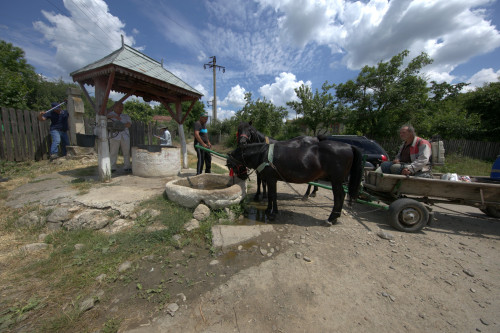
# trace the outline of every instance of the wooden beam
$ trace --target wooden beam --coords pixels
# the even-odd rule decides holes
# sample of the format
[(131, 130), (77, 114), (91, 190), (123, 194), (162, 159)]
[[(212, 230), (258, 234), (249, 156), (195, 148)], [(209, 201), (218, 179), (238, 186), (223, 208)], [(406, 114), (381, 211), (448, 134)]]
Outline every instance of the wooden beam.
[(119, 103), (123, 103), (123, 101), (124, 101), (133, 94), (134, 94), (135, 90), (132, 90), (132, 91), (128, 93), (124, 96), (118, 101), (115, 102), (111, 107), (106, 110), (107, 112), (108, 114), (110, 110), (113, 109), (115, 105)]
[(182, 124), (183, 124), (185, 120), (189, 114), (192, 110), (197, 100), (192, 100), (192, 102), (189, 108), (186, 113), (182, 119), (183, 120), (179, 123)]
[(78, 83), (83, 91), (85, 96), (93, 108), (97, 115), (97, 111), (96, 106), (94, 102), (91, 98), (89, 94), (84, 85), (79, 80)]
[(177, 116), (170, 107), (168, 102), (163, 99), (164, 98), (159, 97), (162, 104), (167, 110), (171, 115), (174, 120), (179, 124), (181, 124), (180, 121), (180, 117), (178, 118)]
[(109, 94), (111, 90), (112, 85), (114, 80), (115, 75), (115, 71), (113, 70), (109, 76), (108, 79), (106, 89), (104, 96), (104, 99), (100, 109), (99, 112), (100, 115), (106, 115), (107, 111), (106, 108), (107, 102), (109, 98)]

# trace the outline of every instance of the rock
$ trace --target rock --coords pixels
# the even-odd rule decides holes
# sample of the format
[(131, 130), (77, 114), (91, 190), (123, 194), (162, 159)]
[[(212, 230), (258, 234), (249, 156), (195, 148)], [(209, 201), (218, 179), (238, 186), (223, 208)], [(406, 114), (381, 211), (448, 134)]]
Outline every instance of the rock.
[(131, 267), (132, 263), (133, 262), (127, 261), (126, 261), (120, 265), (118, 269), (118, 272), (123, 272), (127, 270)]
[(133, 226), (134, 222), (132, 220), (122, 219), (118, 219), (113, 222), (106, 227), (102, 229), (101, 230), (101, 231), (106, 233), (113, 234), (128, 229), (128, 228)]
[(471, 277), (474, 277), (475, 276), (473, 272), (468, 269), (464, 269), (463, 272), (467, 275)]
[(383, 239), (389, 240), (393, 240), (394, 238), (395, 237), (391, 234), (385, 231), (381, 230), (377, 232), (377, 236), (378, 236)]
[(200, 224), (198, 220), (193, 218), (194, 219), (192, 219), (184, 225), (184, 229), (187, 231), (189, 231), (197, 229), (200, 227)]
[(156, 217), (160, 215), (161, 213), (160, 211), (153, 209), (143, 209), (137, 214), (139, 218), (140, 217), (144, 217), (142, 216), (149, 215), (146, 217), (149, 217), (151, 219)]
[(179, 306), (175, 303), (171, 303), (167, 306), (166, 311), (166, 312), (172, 316), (172, 318), (175, 314), (175, 313), (179, 308)]
[(214, 259), (215, 260), (213, 260), (208, 264), (212, 266), (219, 264), (219, 261)]
[(84, 312), (89, 310), (94, 307), (95, 303), (95, 301), (93, 297), (90, 297), (81, 302), (79, 307), (81, 312)]
[(482, 318), (480, 318), (480, 320), (482, 324), (487, 326), (491, 324), (486, 320)]
[(179, 296), (183, 302), (186, 302), (187, 298), (186, 297), (183, 293), (180, 293), (176, 295)]
[(43, 233), (39, 235), (38, 238), (39, 242), (43, 242), (41, 243), (45, 242), (46, 239), (48, 235), (49, 234)]
[(164, 225), (160, 224), (162, 225), (154, 224), (156, 225), (150, 225), (145, 228), (145, 231), (148, 232), (154, 232), (168, 229), (168, 227)]
[(104, 211), (97, 209), (88, 209), (76, 215), (70, 220), (64, 223), (63, 226), (68, 230), (78, 230), (87, 229), (98, 230), (103, 228), (110, 222)]
[(391, 295), (389, 295), (390, 300), (393, 302), (395, 302), (395, 297)]
[(64, 222), (70, 219), (71, 218), (71, 214), (66, 207), (57, 207), (49, 214), (47, 218), (47, 222), (56, 223), (60, 222)]
[(303, 260), (307, 262), (311, 262), (312, 261), (309, 257), (305, 256), (304, 255)]
[(295, 257), (298, 259), (302, 259), (303, 258), (303, 254), (300, 252), (296, 252)]
[(19, 228), (27, 228), (39, 226), (43, 225), (44, 221), (39, 215), (38, 213), (33, 211), (20, 217), (15, 223), (15, 226)]
[(84, 244), (79, 243), (74, 245), (75, 250), (79, 251), (80, 250), (84, 248)]
[(28, 244), (21, 247), (21, 250), (27, 252), (35, 252), (47, 249), (48, 248), (48, 244), (44, 243), (31, 243), (33, 244)]
[(227, 215), (229, 220), (232, 221), (234, 221), (236, 218), (235, 214), (232, 210), (227, 207), (224, 209)]
[(46, 225), (48, 231), (57, 231), (61, 229), (62, 227), (62, 222), (58, 222), (54, 223), (48, 222)]
[(107, 275), (103, 273), (96, 277), (96, 281), (100, 283), (102, 283), (107, 276)]
[(80, 210), (80, 206), (74, 206), (69, 208), (66, 210), (70, 213), (74, 213)]
[(266, 249), (262, 248), (260, 248), (260, 252), (263, 256), (267, 255), (268, 251)]
[(206, 219), (210, 216), (210, 208), (207, 206), (203, 204), (199, 204), (196, 208), (193, 214), (193, 216), (196, 220), (201, 221), (205, 220)]

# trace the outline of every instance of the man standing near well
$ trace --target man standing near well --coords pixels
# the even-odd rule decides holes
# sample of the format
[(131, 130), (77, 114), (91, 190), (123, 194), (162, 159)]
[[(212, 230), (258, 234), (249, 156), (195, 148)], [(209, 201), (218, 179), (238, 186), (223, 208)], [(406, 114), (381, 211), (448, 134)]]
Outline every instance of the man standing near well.
[(110, 153), (111, 171), (114, 172), (118, 169), (116, 165), (119, 150), (121, 146), (121, 148), (124, 160), (123, 170), (126, 172), (131, 172), (130, 155), (130, 138), (129, 129), (131, 126), (131, 119), (129, 115), (123, 113), (123, 105), (121, 102), (117, 102), (113, 107), (113, 111), (107, 114), (107, 118), (115, 121), (119, 121), (123, 123), (125, 127), (123, 131), (118, 132), (115, 136), (111, 137), (109, 141), (110, 143)]
[(69, 144), (69, 138), (67, 133), (68, 129), (68, 121), (69, 115), (68, 111), (61, 108), (62, 103), (53, 102), (51, 103), (52, 109), (47, 111), (43, 111), (38, 114), (38, 120), (41, 121), (51, 120), (50, 131), (52, 142), (50, 150), (50, 159), (51, 161), (59, 157), (59, 145), (61, 145), (61, 155), (65, 157), (67, 153), (66, 148)]

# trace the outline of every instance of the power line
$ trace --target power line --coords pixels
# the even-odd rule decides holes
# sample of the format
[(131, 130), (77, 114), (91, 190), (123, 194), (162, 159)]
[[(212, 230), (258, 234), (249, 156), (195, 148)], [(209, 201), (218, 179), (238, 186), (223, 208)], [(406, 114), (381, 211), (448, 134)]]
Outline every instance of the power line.
[[(93, 34), (88, 30), (77, 22), (78, 21), (73, 20), (69, 15), (68, 18), (83, 29), (88, 33), (95, 39), (103, 45), (109, 49), (109, 46), (105, 43), (100, 40)], [(63, 14), (62, 10), (57, 6), (50, 1), (51, 0), (45, 0), (54, 7), (62, 14)]]

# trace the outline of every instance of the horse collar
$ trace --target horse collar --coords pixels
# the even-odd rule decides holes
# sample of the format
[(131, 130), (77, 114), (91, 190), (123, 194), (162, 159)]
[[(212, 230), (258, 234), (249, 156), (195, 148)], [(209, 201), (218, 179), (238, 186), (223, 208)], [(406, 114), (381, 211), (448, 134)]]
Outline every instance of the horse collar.
[[(261, 172), (265, 167), (271, 165), (273, 162), (274, 146), (274, 142), (273, 144), (269, 144), (267, 160), (267, 162), (264, 162), (259, 165), (256, 169), (257, 172)], [(267, 140), (267, 137), (266, 138)]]

